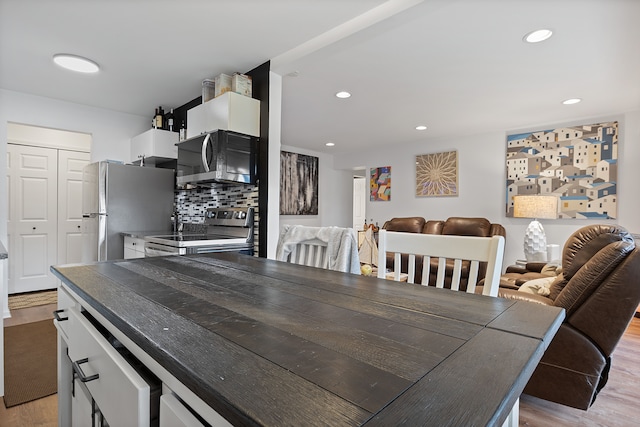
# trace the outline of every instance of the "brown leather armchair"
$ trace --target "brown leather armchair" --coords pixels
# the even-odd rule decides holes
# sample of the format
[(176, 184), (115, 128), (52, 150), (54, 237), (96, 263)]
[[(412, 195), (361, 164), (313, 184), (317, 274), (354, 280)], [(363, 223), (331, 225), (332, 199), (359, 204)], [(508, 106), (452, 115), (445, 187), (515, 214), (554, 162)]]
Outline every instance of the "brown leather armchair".
[(567, 241), (563, 249), (562, 262), (563, 269), (552, 284), (548, 297), (501, 288), (498, 297), (512, 298), (561, 307), (566, 310), (566, 318), (549, 346), (526, 387), (524, 393), (569, 406), (585, 410), (594, 402), (598, 393), (606, 384), (611, 363), (611, 355), (633, 316), (640, 301), (640, 254), (631, 235), (622, 227), (615, 225), (589, 225), (575, 232)]
[[(397, 217), (385, 222), (383, 228), (390, 231), (447, 235), (490, 237), (496, 235), (506, 236), (506, 232), (503, 226), (499, 224), (492, 224), (487, 218), (457, 217), (450, 217), (446, 221), (438, 220), (426, 220), (421, 217)], [(460, 285), (460, 290), (466, 291), (470, 262), (464, 261), (462, 267)], [(430, 274), (429, 283), (435, 284), (438, 268), (438, 258), (433, 258), (430, 263)], [(453, 260), (447, 259), (445, 282), (445, 287), (449, 287), (454, 268)], [(416, 283), (421, 283), (422, 271), (422, 260), (418, 259), (416, 263)], [(407, 273), (408, 257), (404, 254), (401, 258), (401, 271)], [(479, 265), (478, 277), (483, 277), (486, 273), (486, 262)], [(393, 256), (387, 253), (387, 266), (392, 269), (393, 263)]]

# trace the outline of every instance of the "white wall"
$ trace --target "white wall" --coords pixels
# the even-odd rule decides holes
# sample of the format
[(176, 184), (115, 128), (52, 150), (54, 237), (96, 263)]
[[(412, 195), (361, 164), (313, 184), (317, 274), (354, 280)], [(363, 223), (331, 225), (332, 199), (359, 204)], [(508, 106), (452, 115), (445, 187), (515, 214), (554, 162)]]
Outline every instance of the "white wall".
[[(364, 164), (367, 168), (391, 166), (391, 201), (367, 202), (367, 219), (382, 224), (391, 217), (421, 216), (427, 219), (445, 219), (452, 216), (487, 217), (491, 222), (503, 224), (507, 232), (504, 266), (512, 264), (518, 259), (524, 258), (523, 245), (524, 231), (531, 220), (518, 218), (507, 218), (504, 211), (505, 197), (505, 180), (506, 132), (494, 133), (436, 140), (426, 140), (399, 147), (395, 146), (336, 156), (335, 168), (344, 171), (350, 171)], [(510, 131), (508, 133), (552, 127), (615, 120), (620, 121), (618, 208), (618, 219), (603, 222), (620, 224), (633, 233), (640, 233), (640, 187), (640, 110), (608, 117), (582, 118), (568, 123), (546, 124)], [(415, 197), (415, 155), (435, 153), (457, 149), (459, 161), (459, 197)], [(571, 234), (581, 227), (599, 221), (577, 220), (542, 220), (549, 244), (554, 243), (562, 245)], [(321, 183), (338, 187), (350, 185), (352, 174), (340, 174), (341, 184), (336, 184), (336, 178), (324, 172), (321, 176)], [(346, 202), (341, 198), (328, 200), (321, 198), (320, 205), (333, 205)], [(323, 218), (323, 225), (330, 225), (335, 219)], [(350, 213), (344, 212), (345, 217), (341, 221), (348, 222)], [(323, 182), (326, 177), (331, 178), (330, 182)], [(332, 197), (331, 193), (325, 193), (324, 197)]]
[(352, 227), (353, 193), (353, 172), (349, 170), (335, 170), (333, 155), (298, 148), (286, 145), (282, 145), (280, 150), (318, 157), (319, 158), (318, 215), (280, 215), (280, 227), (284, 224), (294, 224), (312, 226), (331, 226)]
[[(319, 157), (320, 176), (319, 191), (319, 216), (279, 216), (280, 224), (301, 224), (319, 226), (335, 225), (349, 227), (352, 220), (352, 179), (354, 168), (392, 166), (392, 197), (390, 202), (367, 202), (367, 217), (382, 225), (384, 221), (395, 216), (422, 216), (428, 219), (445, 219), (450, 216), (480, 216), (502, 224), (507, 230), (505, 266), (523, 257), (522, 241), (528, 220), (504, 217), (505, 171), (505, 131), (495, 133), (430, 141), (426, 139), (411, 145), (344, 154), (335, 157), (314, 151), (298, 149), (293, 145), (282, 145), (281, 149)], [(7, 247), (6, 232), (7, 210), (6, 157), (6, 122), (12, 122), (89, 133), (93, 136), (92, 161), (105, 159), (128, 160), (129, 138), (149, 129), (149, 118), (106, 110), (0, 89), (0, 229), (0, 239)], [(635, 233), (640, 233), (640, 199), (637, 188), (640, 178), (640, 117), (640, 110), (608, 117), (580, 118), (568, 123), (538, 124), (509, 131), (509, 133), (558, 126), (613, 120), (620, 120), (618, 221), (614, 221)], [(460, 196), (448, 198), (417, 198), (414, 194), (415, 168), (415, 155), (439, 152), (458, 149)], [(563, 243), (572, 232), (590, 222), (586, 220), (543, 220), (549, 243)], [(270, 177), (279, 176), (279, 160), (276, 156), (270, 164)], [(270, 217), (277, 218), (277, 204), (269, 204)], [(272, 142), (279, 141), (279, 135), (273, 135)]]
[(150, 118), (115, 112), (23, 93), (16, 92), (0, 89), (0, 239), (9, 250), (6, 238), (7, 209), (8, 201), (6, 175), (7, 122), (11, 122), (58, 129), (88, 133), (92, 135), (92, 150), (91, 157), (92, 161), (107, 159), (129, 161), (130, 138), (150, 128)]

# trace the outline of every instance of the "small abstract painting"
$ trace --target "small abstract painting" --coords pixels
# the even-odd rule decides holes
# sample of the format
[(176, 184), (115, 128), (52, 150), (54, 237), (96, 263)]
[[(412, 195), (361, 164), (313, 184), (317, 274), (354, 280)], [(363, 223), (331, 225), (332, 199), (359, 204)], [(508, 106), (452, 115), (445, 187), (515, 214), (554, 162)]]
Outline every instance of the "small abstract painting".
[(458, 196), (458, 160), (457, 151), (446, 152), (420, 155), (416, 156), (416, 196)]
[(384, 166), (386, 167), (370, 168), (370, 201), (389, 201), (391, 198), (391, 166)]
[(506, 217), (514, 217), (514, 195), (539, 195), (554, 196), (558, 198), (558, 219), (582, 219), (601, 220), (617, 218), (618, 152), (618, 121), (545, 129), (531, 132), (508, 135), (506, 139)]
[(318, 215), (318, 191), (319, 169), (319, 161), (318, 157), (311, 156), (283, 151), (280, 152), (280, 168), (281, 172), (280, 181), (280, 215)]

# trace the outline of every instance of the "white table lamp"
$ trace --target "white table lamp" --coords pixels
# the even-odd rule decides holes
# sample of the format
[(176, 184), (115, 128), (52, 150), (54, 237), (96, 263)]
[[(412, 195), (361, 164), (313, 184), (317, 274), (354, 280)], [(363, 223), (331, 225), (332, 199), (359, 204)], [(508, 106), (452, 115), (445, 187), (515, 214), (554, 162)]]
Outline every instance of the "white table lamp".
[(557, 219), (558, 198), (555, 196), (529, 195), (513, 196), (514, 204), (514, 217), (523, 218), (533, 218), (525, 233), (524, 244), (524, 252), (527, 261), (546, 261), (547, 255), (547, 246), (545, 233), (541, 223), (537, 219)]

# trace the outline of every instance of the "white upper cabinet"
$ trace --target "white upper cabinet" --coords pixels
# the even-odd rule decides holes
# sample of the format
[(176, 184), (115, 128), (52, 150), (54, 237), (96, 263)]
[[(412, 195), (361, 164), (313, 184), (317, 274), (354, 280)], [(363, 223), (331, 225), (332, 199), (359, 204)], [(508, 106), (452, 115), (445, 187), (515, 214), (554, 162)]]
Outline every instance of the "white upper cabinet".
[(179, 133), (158, 129), (151, 129), (141, 134), (136, 136), (131, 139), (131, 155), (130, 160), (132, 163), (139, 162), (144, 155), (145, 159), (159, 158), (168, 159), (177, 159), (177, 149), (176, 145), (179, 141)]
[(211, 100), (192, 108), (187, 111), (187, 139), (208, 132), (215, 130), (228, 130), (252, 136), (260, 136), (260, 101), (256, 99), (232, 92), (226, 92)]

